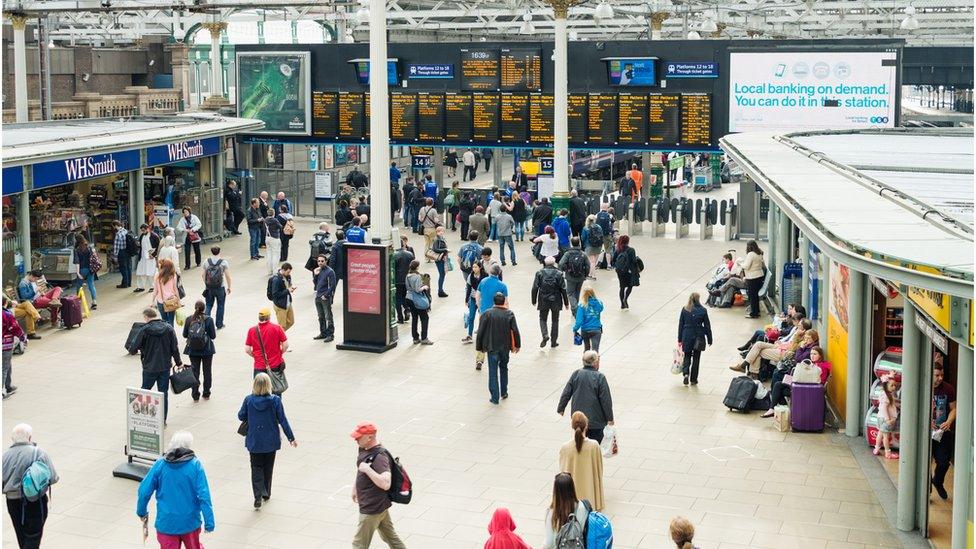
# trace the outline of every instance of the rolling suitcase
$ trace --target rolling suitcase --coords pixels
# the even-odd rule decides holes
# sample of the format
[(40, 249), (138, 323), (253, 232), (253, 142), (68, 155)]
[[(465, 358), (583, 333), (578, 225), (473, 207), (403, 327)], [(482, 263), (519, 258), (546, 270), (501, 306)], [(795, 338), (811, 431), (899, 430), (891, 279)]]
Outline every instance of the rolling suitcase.
[(82, 325), (82, 309), (80, 299), (76, 296), (66, 296), (62, 295), (60, 299), (62, 304), (60, 311), (61, 320), (65, 328), (71, 328)]
[(750, 405), (756, 394), (757, 388), (756, 384), (749, 376), (740, 376), (733, 379), (723, 402), (725, 406), (732, 410), (745, 412), (750, 410)]
[(145, 325), (143, 322), (134, 322), (132, 325), (125, 342), (124, 347), (129, 354), (133, 355), (137, 353), (137, 350), (134, 345), (137, 336)]
[(821, 384), (793, 383), (791, 391), (790, 408), (790, 423), (793, 431), (822, 431), (824, 427), (825, 405), (825, 387)]

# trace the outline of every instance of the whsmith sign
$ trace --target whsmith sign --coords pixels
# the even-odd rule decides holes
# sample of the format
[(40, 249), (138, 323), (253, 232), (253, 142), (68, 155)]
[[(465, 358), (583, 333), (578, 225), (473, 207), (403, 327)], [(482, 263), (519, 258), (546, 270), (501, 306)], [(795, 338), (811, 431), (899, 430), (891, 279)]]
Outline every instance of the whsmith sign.
[(33, 171), (33, 188), (38, 189), (119, 173), (140, 169), (140, 156), (138, 150), (129, 150), (74, 158), (36, 164), (32, 167)]
[(184, 161), (217, 154), (220, 149), (220, 137), (210, 138), (172, 143), (165, 145), (146, 148), (146, 167), (150, 167)]

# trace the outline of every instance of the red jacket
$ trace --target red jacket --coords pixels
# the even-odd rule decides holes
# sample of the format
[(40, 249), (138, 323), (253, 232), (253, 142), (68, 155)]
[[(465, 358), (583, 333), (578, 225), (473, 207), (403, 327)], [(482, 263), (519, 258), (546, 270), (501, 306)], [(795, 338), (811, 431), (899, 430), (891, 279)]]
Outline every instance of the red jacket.
[(13, 313), (4, 309), (2, 312), (2, 351), (8, 351), (14, 348), (15, 339), (25, 340), (26, 336), (16, 319)]
[(505, 508), (498, 508), (495, 511), (488, 528), (490, 536), (483, 549), (531, 549), (520, 536), (514, 533), (516, 527), (509, 511)]

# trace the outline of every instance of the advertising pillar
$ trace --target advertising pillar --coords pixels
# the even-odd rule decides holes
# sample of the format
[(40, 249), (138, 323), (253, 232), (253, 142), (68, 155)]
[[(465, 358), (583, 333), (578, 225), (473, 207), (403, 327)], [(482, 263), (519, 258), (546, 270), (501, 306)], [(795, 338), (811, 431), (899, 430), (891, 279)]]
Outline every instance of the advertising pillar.
[(397, 327), (393, 310), (395, 286), (392, 270), (392, 247), (387, 245), (345, 243), (347, 275), (343, 284), (343, 339), (336, 349), (381, 353), (397, 345)]
[(126, 421), (124, 452), (127, 460), (114, 469), (112, 476), (140, 481), (144, 478), (152, 464), (163, 454), (164, 418), (164, 394), (157, 391), (129, 387), (125, 389)]

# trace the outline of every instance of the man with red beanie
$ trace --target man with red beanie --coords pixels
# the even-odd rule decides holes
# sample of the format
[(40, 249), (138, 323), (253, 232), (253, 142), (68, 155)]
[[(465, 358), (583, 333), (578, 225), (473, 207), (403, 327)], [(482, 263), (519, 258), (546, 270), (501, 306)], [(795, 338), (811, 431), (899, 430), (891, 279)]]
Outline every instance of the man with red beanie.
[(406, 545), (398, 537), (389, 514), (391, 503), (387, 494), (392, 482), (391, 464), (389, 454), (377, 440), (377, 428), (373, 423), (364, 422), (357, 425), (355, 429), (350, 435), (357, 443), (359, 450), (357, 460), (358, 472), (351, 494), (352, 500), (359, 505), (360, 513), (357, 532), (352, 543), (353, 549), (369, 549), (374, 532), (379, 531), (380, 537), (391, 549), (406, 549)]

